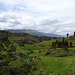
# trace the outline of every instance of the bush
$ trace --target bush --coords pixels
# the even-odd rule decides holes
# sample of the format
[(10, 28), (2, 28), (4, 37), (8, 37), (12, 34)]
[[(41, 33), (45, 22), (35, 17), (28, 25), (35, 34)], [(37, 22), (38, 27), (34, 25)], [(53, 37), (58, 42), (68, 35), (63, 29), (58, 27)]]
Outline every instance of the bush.
[(34, 53), (31, 49), (30, 53)]
[(1, 68), (3, 69), (0, 70), (0, 75), (11, 75), (8, 67), (9, 66), (5, 66)]
[(4, 59), (3, 58), (2, 54), (0, 52), (0, 60)]
[(51, 53), (49, 51), (45, 53), (45, 55), (49, 55)]
[(0, 70), (3, 66), (7, 66), (9, 62), (8, 60), (3, 60), (1, 61), (0, 62)]
[(24, 57), (24, 54), (19, 52), (20, 57)]
[(39, 54), (41, 52), (39, 49)]
[(57, 55), (54, 56), (58, 57), (62, 57), (71, 56), (73, 54), (61, 54)]
[(17, 67), (13, 66), (11, 66), (9, 67), (10, 75), (26, 75), (32, 72), (31, 71), (32, 66), (29, 64), (26, 63), (22, 64), (22, 65)]

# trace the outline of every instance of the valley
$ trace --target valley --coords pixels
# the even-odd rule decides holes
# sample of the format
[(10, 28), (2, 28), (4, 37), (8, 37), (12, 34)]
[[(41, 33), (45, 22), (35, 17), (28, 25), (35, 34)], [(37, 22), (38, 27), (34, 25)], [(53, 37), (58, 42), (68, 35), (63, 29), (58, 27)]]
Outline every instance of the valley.
[(13, 33), (5, 31), (0, 31), (0, 75), (74, 75), (75, 73), (75, 37), (74, 35), (66, 38), (60, 38), (41, 36), (43, 37), (33, 36), (28, 34), (18, 33)]

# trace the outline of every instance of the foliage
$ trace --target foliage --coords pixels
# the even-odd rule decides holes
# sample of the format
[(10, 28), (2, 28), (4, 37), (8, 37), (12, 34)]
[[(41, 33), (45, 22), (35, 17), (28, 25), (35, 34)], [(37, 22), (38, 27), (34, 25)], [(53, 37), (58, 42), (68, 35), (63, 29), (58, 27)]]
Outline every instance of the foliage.
[[(47, 36), (41, 37), (32, 36), (27, 34), (22, 34), (12, 33), (1, 31), (0, 34), (1, 32), (0, 41), (0, 75), (74, 75), (75, 73), (75, 46), (74, 48), (75, 44), (75, 40), (73, 35), (70, 39), (69, 37), (67, 38), (54, 39), (46, 37)], [(37, 58), (39, 58), (42, 60), (37, 60)], [(28, 42), (31, 41), (31, 43)], [(26, 61), (27, 59), (28, 63)], [(33, 59), (34, 57), (34, 61)]]
[(70, 47), (72, 47), (72, 42), (70, 42)]
[(53, 42), (52, 45), (53, 48), (56, 48), (56, 46), (59, 47), (63, 48), (64, 47), (68, 47), (68, 42), (64, 40), (64, 39), (63, 37), (62, 41), (57, 41), (56, 39), (56, 42)]
[(75, 35), (75, 30), (74, 32), (74, 37)]
[(72, 56), (72, 54), (67, 53), (65, 54), (54, 55), (57, 57), (63, 57)]
[(48, 51), (44, 54), (46, 55), (50, 55), (50, 52)]
[(67, 35), (67, 39), (69, 35), (69, 34), (68, 32)]

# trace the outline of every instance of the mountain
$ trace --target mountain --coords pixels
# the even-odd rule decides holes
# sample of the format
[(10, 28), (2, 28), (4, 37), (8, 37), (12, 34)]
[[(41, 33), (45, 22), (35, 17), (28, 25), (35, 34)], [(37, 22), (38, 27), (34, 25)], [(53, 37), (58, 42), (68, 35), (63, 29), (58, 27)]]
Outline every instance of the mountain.
[(9, 29), (7, 30), (6, 31), (14, 33), (25, 33), (36, 36), (41, 36), (54, 37), (62, 37), (59, 35), (49, 33), (37, 32), (39, 31), (28, 29)]
[[(7, 42), (10, 43), (11, 42), (16, 43), (21, 46), (25, 44), (31, 44), (38, 43), (43, 41), (47, 41), (52, 39), (56, 39), (58, 37), (51, 37), (43, 36), (39, 37), (41, 36), (37, 37), (39, 36), (35, 36), (25, 33), (19, 33), (21, 32), (17, 33), (19, 32), (15, 33), (16, 32), (10, 33), (13, 31), (10, 32), (2, 30), (0, 30), (0, 41), (3, 42), (6, 40), (5, 44)], [(0, 42), (0, 44), (1, 44), (1, 43)], [(9, 42), (9, 41), (10, 41), (10, 42)]]

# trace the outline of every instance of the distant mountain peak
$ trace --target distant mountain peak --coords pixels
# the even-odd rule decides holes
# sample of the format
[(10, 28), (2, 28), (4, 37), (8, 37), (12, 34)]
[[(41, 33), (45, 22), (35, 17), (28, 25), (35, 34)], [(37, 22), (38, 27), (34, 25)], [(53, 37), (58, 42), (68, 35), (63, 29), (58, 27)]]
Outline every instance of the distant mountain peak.
[(28, 29), (7, 29), (9, 30), (5, 30), (13, 33), (27, 33), (31, 35), (37, 36), (41, 36), (54, 37), (62, 37), (60, 35), (48, 33), (45, 33), (34, 30)]

